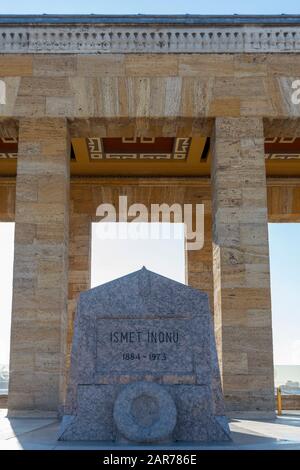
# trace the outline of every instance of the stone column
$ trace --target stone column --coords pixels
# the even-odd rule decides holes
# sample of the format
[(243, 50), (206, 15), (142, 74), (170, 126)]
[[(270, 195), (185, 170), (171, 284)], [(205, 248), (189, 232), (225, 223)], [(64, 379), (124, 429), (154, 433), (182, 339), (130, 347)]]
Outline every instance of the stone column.
[(258, 118), (217, 118), (215, 124), (215, 132), (213, 140), (212, 186), (213, 194), (213, 242), (215, 329), (225, 398), (228, 413), (238, 415), (274, 415), (274, 400), (273, 358), (270, 291), (270, 282), (266, 187), (263, 128), (262, 120)]
[(44, 413), (56, 412), (63, 401), (64, 390), (67, 313), (68, 246), (69, 182), (69, 142), (66, 119), (21, 119), (19, 129), (19, 153), (16, 188), (15, 247), (11, 342), (9, 397), (8, 401), (10, 414), (18, 414), (22, 411), (40, 410)]

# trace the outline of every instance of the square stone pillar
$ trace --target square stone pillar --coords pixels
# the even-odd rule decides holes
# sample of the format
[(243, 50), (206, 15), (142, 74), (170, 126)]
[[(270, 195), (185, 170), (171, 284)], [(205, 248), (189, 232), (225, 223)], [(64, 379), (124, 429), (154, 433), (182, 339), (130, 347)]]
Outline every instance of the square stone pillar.
[(70, 179), (69, 162), (70, 156), (67, 123), (65, 119), (54, 119), (21, 119), (19, 129), (19, 151), (16, 190), (15, 240), (12, 320), (9, 393), (8, 402), (10, 414), (18, 415), (23, 411), (41, 411), (45, 414), (56, 412), (64, 399), (65, 363), (67, 316), (67, 301), (69, 214), (69, 183)]
[(233, 415), (273, 416), (275, 407), (274, 398), (273, 356), (271, 314), (268, 226), (263, 126), (261, 118), (216, 118), (213, 142), (212, 184), (213, 212), (213, 250), (215, 327), (217, 344), (227, 411)]

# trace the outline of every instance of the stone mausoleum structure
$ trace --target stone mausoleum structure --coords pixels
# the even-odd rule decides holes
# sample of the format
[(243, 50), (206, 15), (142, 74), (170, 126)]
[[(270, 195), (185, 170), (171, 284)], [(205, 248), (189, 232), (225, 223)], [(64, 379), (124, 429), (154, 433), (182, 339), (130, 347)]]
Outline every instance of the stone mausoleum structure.
[(120, 195), (127, 195), (129, 203), (204, 204), (205, 240), (203, 249), (187, 251), (187, 284), (209, 294), (227, 415), (270, 416), (274, 414), (274, 396), (268, 222), (300, 222), (300, 106), (299, 102), (300, 58), (300, 16), (294, 16), (123, 16), (44, 16), (0, 16), (0, 221), (15, 221), (15, 247), (9, 392), (8, 403), (10, 415), (57, 414), (65, 402), (75, 308), (80, 292), (90, 289), (90, 253), (91, 223), (96, 220), (96, 209), (102, 202), (116, 204)]
[(191, 441), (222, 441), (231, 439), (224, 407), (211, 313), (207, 294), (149, 271), (144, 268), (80, 294), (77, 308), (72, 346), (71, 367), (64, 414), (59, 435), (61, 440), (88, 440), (142, 442)]

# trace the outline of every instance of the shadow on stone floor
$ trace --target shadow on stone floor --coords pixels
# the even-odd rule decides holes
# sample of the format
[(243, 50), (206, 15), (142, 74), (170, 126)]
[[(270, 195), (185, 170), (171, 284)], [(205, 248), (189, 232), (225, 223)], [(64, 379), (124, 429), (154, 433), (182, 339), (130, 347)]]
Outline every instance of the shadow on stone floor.
[[(179, 442), (167, 445), (144, 446), (132, 445), (131, 449), (161, 450), (174, 448), (179, 449), (246, 449), (300, 449), (300, 413), (294, 413), (290, 412), (272, 420), (253, 420), (231, 419), (230, 423), (232, 442), (199, 443), (191, 442), (187, 443)], [(94, 450), (124, 450), (125, 446), (111, 442), (65, 441), (57, 441), (59, 421), (52, 418), (7, 418), (5, 410), (0, 410), (0, 449), (48, 450), (52, 449), (63, 450), (87, 449)]]
[[(100, 442), (74, 441), (68, 442), (57, 441), (57, 433), (59, 425), (58, 421), (45, 423), (45, 420), (32, 420), (30, 424), (28, 418), (13, 418), (7, 419), (15, 436), (8, 437), (3, 443), (7, 445), (7, 449), (15, 448), (29, 450), (55, 449), (60, 450), (93, 450), (103, 449), (106, 450), (120, 449), (124, 450), (125, 446), (116, 443), (108, 442), (98, 443)], [(232, 430), (232, 442), (197, 443), (193, 442), (186, 443), (178, 442), (166, 445), (136, 445), (132, 444), (129, 448), (134, 449), (162, 450), (175, 448), (178, 449), (221, 449), (256, 448), (276, 448), (276, 446), (283, 444), (289, 444), (294, 445), (293, 441), (283, 439), (279, 440), (273, 437), (269, 437), (245, 428), (241, 422), (238, 422), (242, 430)], [(5, 448), (2, 441), (2, 449)], [(33, 425), (36, 428), (32, 429)]]

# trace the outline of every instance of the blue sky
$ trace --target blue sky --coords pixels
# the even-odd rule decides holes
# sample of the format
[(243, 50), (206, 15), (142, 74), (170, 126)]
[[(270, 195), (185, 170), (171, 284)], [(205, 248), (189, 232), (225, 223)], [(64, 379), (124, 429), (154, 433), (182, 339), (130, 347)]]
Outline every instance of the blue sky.
[[(94, 223), (92, 227), (92, 255), (91, 278), (91, 288), (140, 269), (144, 266), (148, 269), (180, 282), (185, 283), (185, 279), (184, 224), (175, 224), (179, 229), (178, 236), (167, 239), (154, 239), (150, 237), (146, 240), (142, 239), (102, 239), (106, 226), (112, 225), (108, 223)], [(119, 223), (114, 225), (119, 226), (137, 227), (137, 231), (142, 232), (141, 228), (144, 227), (146, 236), (150, 236), (147, 230), (148, 224), (144, 223), (126, 224)], [(158, 227), (162, 225), (167, 229), (171, 224), (157, 224), (150, 224)]]
[(269, 224), (270, 261), (271, 271), (273, 336), (274, 344), (274, 355), (275, 363), (280, 364), (300, 364), (300, 246), (300, 223), (296, 224)]
[(0, 294), (0, 365), (4, 363), (8, 363), (10, 332), (11, 306), (12, 296), (13, 263), (14, 231), (14, 223), (0, 223), (0, 287), (1, 285)]
[(125, 0), (112, 0), (108, 1), (98, 0), (81, 0), (63, 1), (59, 0), (43, 1), (31, 0), (33, 1), (15, 0), (11, 2), (2, 1), (0, 7), (0, 14), (41, 14), (45, 13), (52, 14), (58, 13), (63, 14), (87, 14), (91, 13), (100, 14), (134, 14), (138, 13), (149, 14), (183, 14), (187, 13), (194, 14), (278, 14), (284, 13), (295, 14), (300, 13), (299, 0), (259, 0), (246, 1), (236, 0), (215, 0), (212, 2), (206, 2), (198, 0), (187, 0), (183, 1), (173, 0)]

